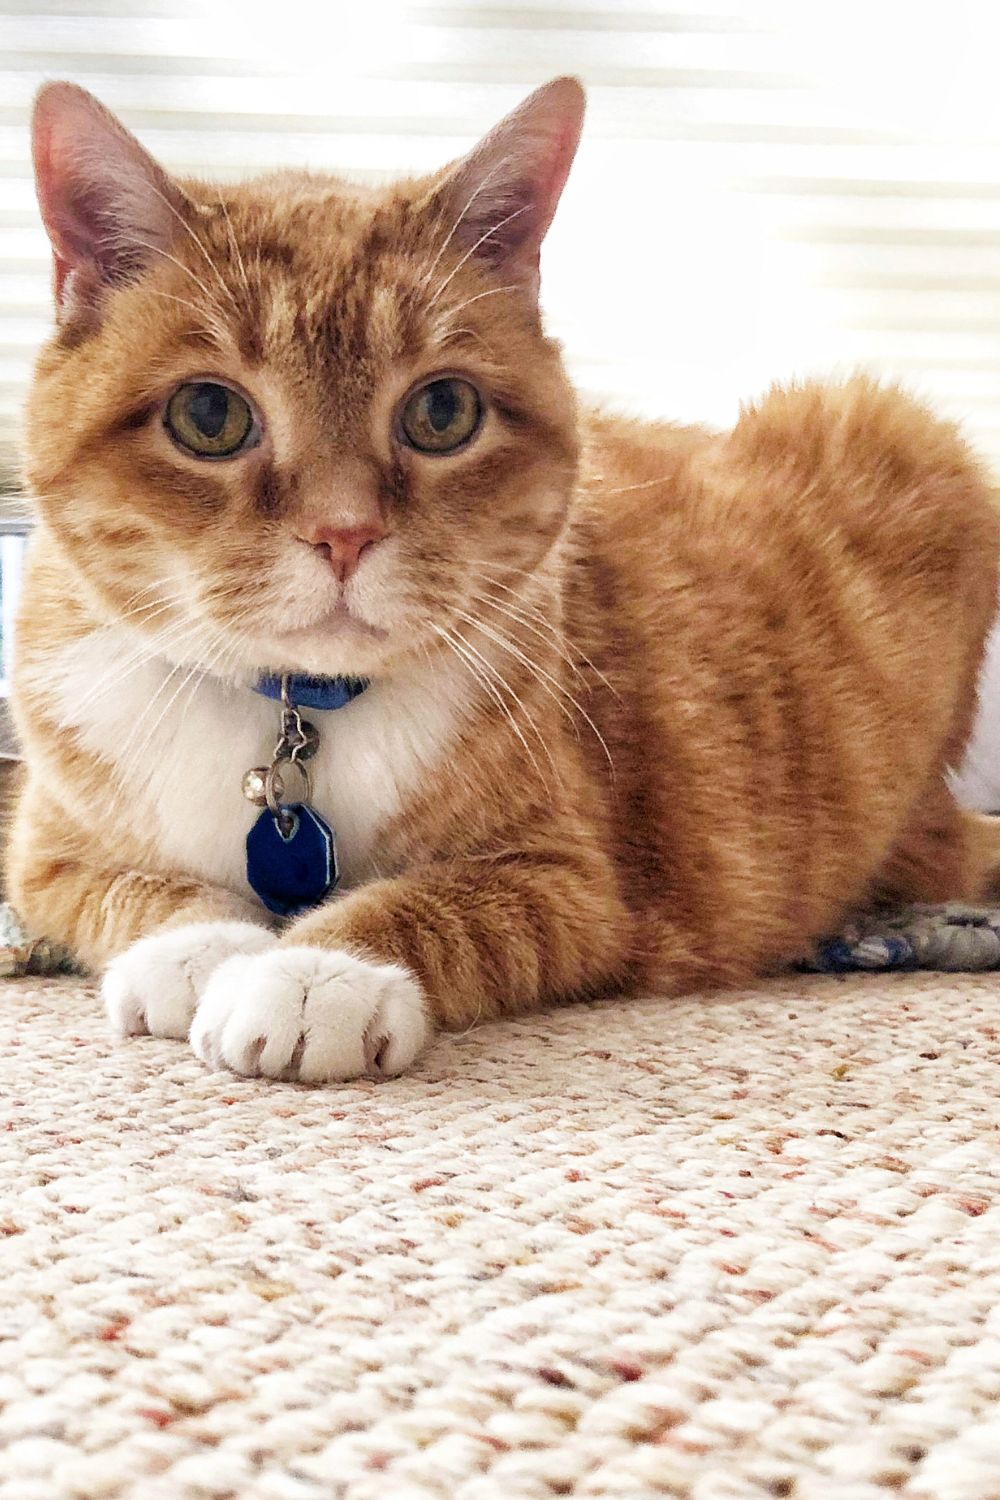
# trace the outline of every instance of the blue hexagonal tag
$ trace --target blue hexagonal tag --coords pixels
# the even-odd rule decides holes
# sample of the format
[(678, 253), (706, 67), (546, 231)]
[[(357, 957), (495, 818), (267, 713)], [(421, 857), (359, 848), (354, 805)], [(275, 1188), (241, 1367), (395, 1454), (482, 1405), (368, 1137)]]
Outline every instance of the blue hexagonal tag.
[(246, 842), (246, 865), (248, 882), (268, 910), (284, 916), (294, 916), (318, 904), (335, 888), (339, 878), (334, 833), (328, 825), (308, 804), (284, 805), (281, 810), (288, 821), (287, 831), (283, 831), (278, 819), (266, 808), (249, 831)]

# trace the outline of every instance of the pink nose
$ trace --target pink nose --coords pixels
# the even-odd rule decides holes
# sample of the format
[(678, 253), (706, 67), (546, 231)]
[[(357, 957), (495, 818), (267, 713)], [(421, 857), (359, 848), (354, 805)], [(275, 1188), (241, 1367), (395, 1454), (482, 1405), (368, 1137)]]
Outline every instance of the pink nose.
[(340, 528), (319, 526), (302, 537), (318, 550), (325, 552), (330, 565), (341, 583), (346, 583), (357, 568), (363, 554), (386, 535), (385, 529), (376, 523)]

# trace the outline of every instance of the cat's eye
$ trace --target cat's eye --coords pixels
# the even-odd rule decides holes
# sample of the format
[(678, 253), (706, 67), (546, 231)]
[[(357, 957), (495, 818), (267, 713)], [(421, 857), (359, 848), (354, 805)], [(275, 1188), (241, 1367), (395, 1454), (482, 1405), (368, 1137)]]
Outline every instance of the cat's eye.
[(227, 458), (235, 455), (249, 445), (256, 435), (254, 415), (249, 404), (238, 392), (217, 381), (186, 382), (176, 390), (167, 403), (163, 419), (168, 431), (179, 445), (196, 456), (207, 458)]
[(399, 417), (399, 425), (403, 437), (410, 446), (423, 453), (440, 454), (452, 452), (468, 442), (480, 427), (483, 408), (479, 393), (471, 383), (458, 377), (446, 377), (433, 380), (414, 391), (405, 402)]

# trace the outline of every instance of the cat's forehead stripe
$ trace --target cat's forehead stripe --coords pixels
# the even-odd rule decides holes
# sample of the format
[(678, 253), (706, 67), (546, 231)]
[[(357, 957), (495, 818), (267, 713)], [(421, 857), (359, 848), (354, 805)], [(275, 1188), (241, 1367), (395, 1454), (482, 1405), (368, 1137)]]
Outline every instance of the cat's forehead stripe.
[[(409, 359), (440, 334), (440, 309), (431, 317), (429, 305), (436, 287), (425, 279), (441, 231), (432, 223), (422, 222), (402, 198), (379, 204), (328, 188), (293, 204), (235, 196), (202, 228), (210, 240), (209, 251), (224, 280), (228, 295), (221, 299), (219, 311), (231, 328), (242, 357), (252, 365), (280, 358), (292, 347), (341, 366), (355, 366), (376, 357)], [(196, 262), (197, 248), (188, 248)]]

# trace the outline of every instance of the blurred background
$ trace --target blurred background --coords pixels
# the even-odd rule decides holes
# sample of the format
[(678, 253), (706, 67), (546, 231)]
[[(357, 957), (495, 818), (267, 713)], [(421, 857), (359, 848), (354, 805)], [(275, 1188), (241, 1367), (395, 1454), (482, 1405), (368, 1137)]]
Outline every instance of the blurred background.
[(587, 392), (641, 412), (723, 424), (775, 377), (864, 366), (903, 379), (962, 420), (1000, 470), (1000, 103), (995, 82), (1000, 13), (979, 0), (930, 5), (894, 0), (573, 0), (447, 0), (436, 5), (397, 0), (215, 0), (0, 0), (0, 471), (14, 472), (19, 408), (32, 357), (49, 324), (48, 254), (32, 195), (27, 124), (32, 93), (44, 77), (71, 77), (99, 94), (171, 170), (229, 178), (277, 165), (308, 166), (371, 180), (436, 167), (459, 154), (535, 85), (561, 72), (576, 72), (590, 88), (585, 143), (544, 254), (543, 292), (550, 328), (564, 341), (574, 377)]

